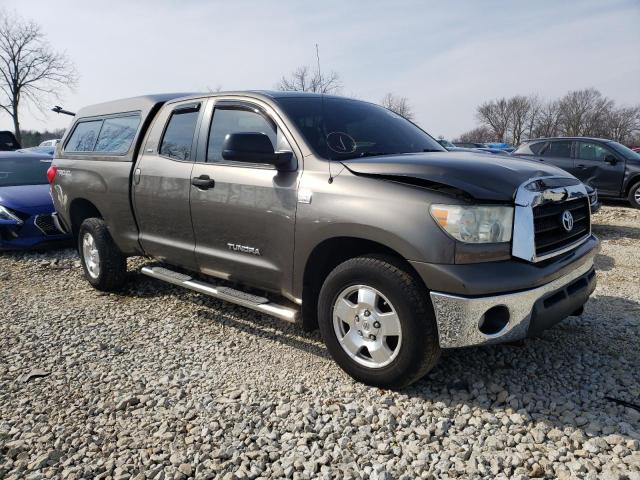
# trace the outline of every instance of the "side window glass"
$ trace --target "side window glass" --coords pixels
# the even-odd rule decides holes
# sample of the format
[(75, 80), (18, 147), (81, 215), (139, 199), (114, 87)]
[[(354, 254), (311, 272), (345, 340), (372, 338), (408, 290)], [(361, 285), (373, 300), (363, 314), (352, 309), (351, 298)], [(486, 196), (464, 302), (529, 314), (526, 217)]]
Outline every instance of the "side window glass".
[(548, 157), (554, 157), (571, 158), (571, 141), (556, 141), (554, 142), (550, 142), (549, 146), (542, 152), (542, 155)]
[(103, 120), (91, 121), (81, 122), (77, 124), (65, 148), (65, 151), (70, 152), (89, 152), (93, 151)]
[(224, 141), (228, 134), (237, 133), (248, 133), (253, 132), (262, 133), (268, 136), (273, 146), (275, 151), (291, 151), (291, 148), (283, 134), (272, 121), (261, 114), (250, 110), (229, 108), (215, 108), (213, 117), (210, 128), (207, 152), (207, 162), (216, 162), (223, 161), (222, 152)]
[(579, 142), (578, 153), (578, 158), (586, 160), (604, 161), (605, 157), (609, 154), (608, 150), (600, 145), (595, 143)]
[(547, 142), (536, 142), (538, 143), (526, 144), (523, 146), (518, 148), (518, 150), (514, 153), (530, 154), (539, 155), (543, 149)]
[(124, 153), (128, 152), (138, 127), (140, 120), (140, 116), (129, 116), (127, 117), (113, 118), (105, 119), (94, 150), (98, 152), (120, 153)]
[(160, 155), (166, 156), (180, 160), (191, 160), (191, 150), (197, 121), (199, 113), (198, 108), (191, 108), (189, 109), (178, 109), (172, 113), (168, 122), (160, 147)]

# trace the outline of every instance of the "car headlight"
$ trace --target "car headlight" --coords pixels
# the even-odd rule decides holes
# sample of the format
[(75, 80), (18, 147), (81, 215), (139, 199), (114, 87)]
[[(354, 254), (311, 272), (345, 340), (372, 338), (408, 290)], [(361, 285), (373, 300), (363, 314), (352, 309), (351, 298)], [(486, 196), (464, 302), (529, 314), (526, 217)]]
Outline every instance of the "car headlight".
[(460, 241), (467, 243), (494, 243), (509, 242), (512, 236), (513, 214), (513, 207), (507, 206), (481, 206), (447, 205), (434, 204), (430, 208), (431, 215), (436, 222), (447, 234)]
[(4, 221), (4, 223), (8, 223), (22, 225), (23, 221), (12, 212), (5, 207), (0, 205), (0, 221)]

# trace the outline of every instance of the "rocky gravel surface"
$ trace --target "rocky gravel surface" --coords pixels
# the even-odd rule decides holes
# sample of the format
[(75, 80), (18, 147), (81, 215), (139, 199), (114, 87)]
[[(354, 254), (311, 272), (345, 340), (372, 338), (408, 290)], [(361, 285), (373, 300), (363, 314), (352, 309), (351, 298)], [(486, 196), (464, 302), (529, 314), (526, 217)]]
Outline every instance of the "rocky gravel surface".
[(300, 329), (259, 314), (160, 283), (134, 273), (141, 260), (132, 261), (127, 291), (117, 295), (97, 293), (83, 280), (75, 252), (69, 250), (22, 254), (0, 253), (0, 479), (54, 479), (321, 478), (359, 479), (476, 478), (640, 479), (640, 212), (616, 205), (605, 207), (595, 218), (594, 231), (603, 238), (598, 287), (582, 318), (571, 318), (525, 344), (447, 351), (436, 369), (415, 385), (397, 393), (356, 384), (330, 360), (317, 333), (305, 334)]

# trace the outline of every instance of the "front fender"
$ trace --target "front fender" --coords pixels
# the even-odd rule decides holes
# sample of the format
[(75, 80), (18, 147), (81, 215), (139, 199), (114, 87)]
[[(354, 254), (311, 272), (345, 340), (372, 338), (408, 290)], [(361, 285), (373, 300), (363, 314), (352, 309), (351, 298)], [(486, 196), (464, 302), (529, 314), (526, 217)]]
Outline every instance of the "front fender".
[(429, 213), (430, 203), (459, 203), (454, 198), (416, 186), (384, 180), (356, 176), (345, 171), (329, 184), (323, 175), (316, 178), (312, 175), (302, 179), (300, 188), (311, 193), (311, 203), (298, 203), (296, 222), (293, 286), (294, 292), (300, 292), (307, 261), (314, 249), (324, 241), (339, 237), (355, 238), (378, 243), (396, 252), (407, 261), (417, 261), (431, 263), (454, 263), (455, 242), (436, 225)]

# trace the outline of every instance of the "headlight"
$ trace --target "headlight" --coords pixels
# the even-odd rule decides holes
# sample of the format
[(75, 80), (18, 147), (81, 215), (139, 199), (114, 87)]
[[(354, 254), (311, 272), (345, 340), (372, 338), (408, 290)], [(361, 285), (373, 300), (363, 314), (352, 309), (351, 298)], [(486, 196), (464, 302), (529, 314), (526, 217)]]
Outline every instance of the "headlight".
[(466, 243), (492, 243), (509, 242), (512, 236), (513, 214), (513, 207), (503, 206), (475, 206), (453, 205), (441, 205), (435, 204), (430, 207), (431, 216), (444, 231), (456, 239)]
[(21, 219), (8, 209), (0, 205), (0, 221), (4, 221), (4, 223), (9, 223), (21, 225), (23, 223)]

